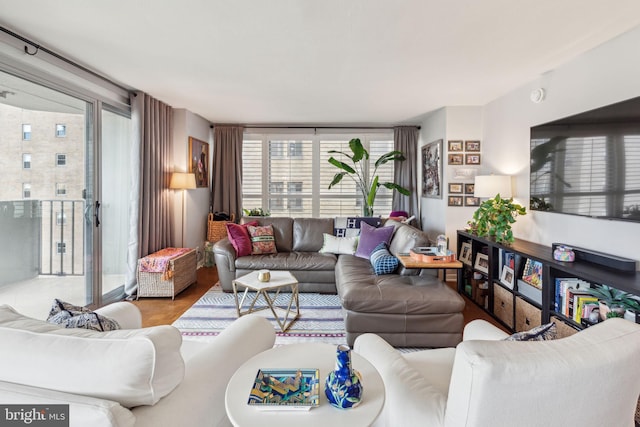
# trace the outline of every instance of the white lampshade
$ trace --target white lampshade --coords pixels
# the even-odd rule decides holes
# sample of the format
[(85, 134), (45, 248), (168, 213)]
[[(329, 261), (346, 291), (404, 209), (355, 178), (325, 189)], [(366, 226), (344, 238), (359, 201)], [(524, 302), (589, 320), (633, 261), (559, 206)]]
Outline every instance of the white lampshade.
[(171, 177), (169, 188), (172, 189), (195, 189), (196, 185), (195, 174), (191, 173), (174, 172)]
[(484, 176), (475, 176), (474, 193), (474, 197), (485, 198), (492, 198), (499, 194), (503, 198), (512, 198), (512, 183), (511, 176), (503, 175), (484, 175)]

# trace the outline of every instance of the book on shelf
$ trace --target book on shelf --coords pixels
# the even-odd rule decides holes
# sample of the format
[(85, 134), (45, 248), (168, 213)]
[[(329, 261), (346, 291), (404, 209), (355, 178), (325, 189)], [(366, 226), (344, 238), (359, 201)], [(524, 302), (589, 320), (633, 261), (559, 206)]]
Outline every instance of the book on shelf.
[(531, 285), (539, 289), (542, 289), (543, 277), (542, 273), (543, 271), (543, 265), (541, 262), (530, 259), (527, 259), (524, 267), (522, 276), (522, 280)]
[(566, 317), (573, 319), (574, 298), (575, 294), (584, 297), (590, 295), (586, 289), (590, 288), (591, 286), (589, 282), (575, 278), (556, 278), (555, 281), (554, 306), (554, 311), (563, 315)]
[[(576, 323), (580, 324), (582, 319), (586, 317), (588, 318), (590, 312), (594, 306), (597, 306), (598, 298), (593, 296), (589, 295), (580, 295), (574, 298), (574, 306), (573, 319)], [(587, 309), (587, 307), (591, 307)]]
[(259, 369), (257, 373), (249, 395), (248, 404), (262, 410), (308, 410), (319, 405), (319, 369)]

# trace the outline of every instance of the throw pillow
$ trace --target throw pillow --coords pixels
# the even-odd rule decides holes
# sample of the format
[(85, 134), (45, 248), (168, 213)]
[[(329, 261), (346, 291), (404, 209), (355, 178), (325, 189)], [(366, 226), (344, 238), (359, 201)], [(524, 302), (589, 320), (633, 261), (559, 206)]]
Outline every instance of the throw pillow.
[(318, 251), (321, 253), (344, 254), (348, 254), (352, 255), (355, 253), (358, 242), (358, 236), (350, 237), (337, 237), (323, 232), (324, 246)]
[(355, 256), (368, 259), (370, 257), (371, 253), (376, 246), (382, 242), (389, 244), (395, 228), (393, 226), (377, 228), (371, 226), (365, 222), (361, 222), (361, 230), (360, 237), (357, 249), (355, 253)]
[(272, 254), (277, 253), (273, 229), (272, 225), (260, 226), (250, 226), (247, 227), (251, 237), (252, 249), (252, 255), (263, 254)]
[(96, 313), (84, 307), (76, 306), (58, 299), (55, 299), (46, 322), (60, 325), (66, 328), (81, 328), (93, 330), (101, 332), (120, 329), (120, 325), (114, 320)]
[(370, 261), (376, 275), (380, 275), (389, 274), (393, 273), (397, 268), (399, 264), (399, 260), (388, 251), (387, 244), (384, 242), (382, 242), (375, 247), (370, 256)]
[(229, 222), (225, 224), (227, 230), (227, 234), (230, 242), (236, 251), (237, 257), (251, 255), (252, 251), (251, 237), (250, 236), (247, 227), (250, 226), (258, 226), (258, 221), (252, 221), (245, 224), (237, 224)]
[(361, 225), (362, 223), (366, 223), (377, 228), (382, 224), (382, 219), (379, 217), (336, 217), (334, 220), (334, 235), (338, 237), (352, 237), (360, 235)]
[(556, 324), (553, 322), (546, 324), (535, 327), (528, 331), (521, 332), (515, 333), (504, 339), (506, 341), (537, 341), (552, 340), (556, 339), (557, 335)]

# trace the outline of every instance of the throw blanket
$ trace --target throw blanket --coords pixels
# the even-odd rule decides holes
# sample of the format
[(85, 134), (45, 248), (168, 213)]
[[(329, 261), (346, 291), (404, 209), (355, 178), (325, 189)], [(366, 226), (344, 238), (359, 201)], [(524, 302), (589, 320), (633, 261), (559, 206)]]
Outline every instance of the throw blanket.
[(169, 266), (169, 261), (182, 255), (190, 251), (190, 248), (175, 248), (169, 247), (156, 252), (139, 260), (139, 269), (141, 272), (156, 273), (163, 273), (163, 280), (169, 280), (173, 275), (173, 271), (170, 271)]

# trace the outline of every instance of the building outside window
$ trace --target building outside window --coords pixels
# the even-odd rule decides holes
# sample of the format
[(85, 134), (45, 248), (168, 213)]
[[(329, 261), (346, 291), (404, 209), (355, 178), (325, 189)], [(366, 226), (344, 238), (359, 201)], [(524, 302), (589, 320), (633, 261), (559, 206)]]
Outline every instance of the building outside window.
[(27, 153), (23, 153), (22, 157), (23, 169), (31, 169), (31, 154)]
[(56, 153), (56, 166), (65, 166), (66, 164), (66, 154), (62, 154), (58, 153), (57, 155)]
[(62, 242), (57, 242), (57, 253), (60, 254), (65, 254), (66, 252), (66, 243)]
[(23, 183), (22, 186), (22, 194), (24, 199), (27, 199), (31, 198), (31, 184), (29, 183)]
[(22, 124), (22, 139), (25, 141), (30, 141), (31, 139), (31, 124)]
[(67, 194), (66, 184), (62, 183), (56, 183), (55, 189), (55, 193), (57, 197), (65, 197)]
[(56, 225), (58, 225), (58, 226), (66, 224), (66, 213), (58, 212), (56, 214)]
[(58, 138), (66, 137), (66, 125), (64, 124), (56, 124), (56, 133), (55, 133)]

